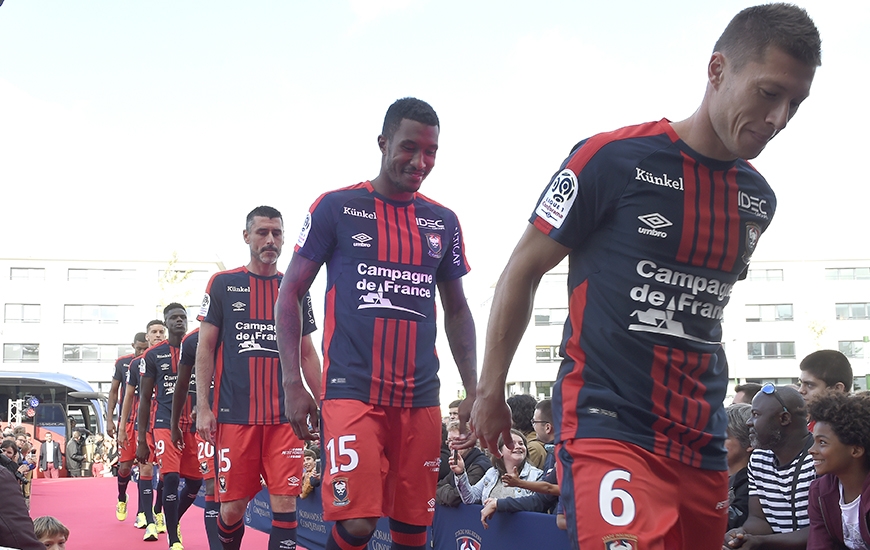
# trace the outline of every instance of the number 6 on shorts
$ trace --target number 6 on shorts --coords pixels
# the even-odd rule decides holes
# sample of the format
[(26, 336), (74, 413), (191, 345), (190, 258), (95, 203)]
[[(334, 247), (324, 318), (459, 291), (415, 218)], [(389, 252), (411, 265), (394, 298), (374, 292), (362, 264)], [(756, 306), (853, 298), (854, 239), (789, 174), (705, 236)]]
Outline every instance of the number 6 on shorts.
[[(636, 510), (635, 503), (630, 493), (624, 489), (615, 488), (614, 485), (619, 479), (630, 483), (631, 477), (631, 473), (625, 470), (616, 469), (608, 472), (603, 476), (599, 488), (599, 508), (601, 516), (608, 524), (615, 526), (624, 526), (629, 524), (634, 520)], [(613, 509), (613, 500), (619, 500), (622, 505), (622, 513), (618, 515), (614, 514)]]

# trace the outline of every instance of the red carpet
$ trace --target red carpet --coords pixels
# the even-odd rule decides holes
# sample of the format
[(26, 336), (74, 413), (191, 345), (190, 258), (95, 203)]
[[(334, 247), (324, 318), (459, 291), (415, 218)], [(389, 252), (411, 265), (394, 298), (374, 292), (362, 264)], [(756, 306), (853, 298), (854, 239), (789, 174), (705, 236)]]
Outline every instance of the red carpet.
[[(120, 548), (127, 550), (156, 550), (168, 548), (168, 540), (165, 534), (161, 534), (159, 540), (154, 542), (144, 542), (142, 538), (144, 531), (133, 527), (137, 502), (136, 485), (132, 482), (128, 487), (128, 519), (122, 523), (115, 518), (115, 507), (117, 500), (117, 478), (62, 478), (58, 479), (34, 479), (31, 500), (31, 517), (51, 515), (57, 518), (71, 530), (70, 538), (66, 546), (67, 550), (116, 550)], [(183, 543), (186, 550), (209, 550), (204, 528), (202, 508), (193, 505), (181, 519)], [(245, 532), (242, 549), (265, 549), (268, 545), (268, 534), (249, 528)]]

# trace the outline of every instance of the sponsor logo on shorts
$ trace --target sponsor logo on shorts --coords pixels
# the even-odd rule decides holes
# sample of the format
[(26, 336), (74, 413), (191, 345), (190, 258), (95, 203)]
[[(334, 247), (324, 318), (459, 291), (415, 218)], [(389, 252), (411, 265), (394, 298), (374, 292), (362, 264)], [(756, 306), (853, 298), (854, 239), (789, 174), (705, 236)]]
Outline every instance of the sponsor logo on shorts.
[(440, 470), (440, 461), (441, 463), (440, 457), (434, 460), (428, 460), (424, 462), (424, 468), (427, 468), (434, 472)]
[(436, 502), (434, 498), (432, 498), (427, 501), (428, 507), (427, 511), (432, 512), (436, 511), (435, 510), (435, 506)]
[(227, 491), (227, 484), (226, 479), (224, 475), (220, 475), (218, 478), (219, 492), (224, 493)]
[(434, 258), (441, 258), (443, 254), (443, 249), (442, 244), (441, 235), (436, 233), (426, 233), (425, 235), (427, 244), (429, 248), (428, 255)]
[(649, 227), (638, 227), (638, 233), (661, 238), (666, 238), (668, 234), (660, 229), (671, 226), (674, 224), (664, 216), (657, 212), (639, 216), (637, 218)]
[(578, 185), (575, 173), (569, 169), (565, 169), (556, 176), (546, 191), (537, 208), (535, 213), (557, 229), (561, 227), (576, 198)]
[(333, 502), (333, 506), (345, 506), (350, 503), (347, 478), (337, 478), (332, 481), (332, 488), (334, 501)]
[(457, 550), (481, 550), (481, 536), (477, 533), (469, 529), (461, 529), (455, 533), (457, 546)]
[(635, 550), (638, 548), (637, 543), (637, 537), (627, 534), (618, 534), (614, 535), (610, 535), (603, 538), (604, 548), (606, 550)]
[(369, 242), (374, 239), (372, 237), (364, 233), (359, 233), (351, 237), (355, 242), (353, 244), (354, 247), (363, 247), (368, 248), (372, 246)]
[(241, 312), (245, 311), (246, 304), (244, 302), (238, 301), (231, 304), (234, 312)]
[(288, 485), (291, 487), (298, 487), (300, 483), (300, 479), (296, 476), (292, 476), (288, 478)]

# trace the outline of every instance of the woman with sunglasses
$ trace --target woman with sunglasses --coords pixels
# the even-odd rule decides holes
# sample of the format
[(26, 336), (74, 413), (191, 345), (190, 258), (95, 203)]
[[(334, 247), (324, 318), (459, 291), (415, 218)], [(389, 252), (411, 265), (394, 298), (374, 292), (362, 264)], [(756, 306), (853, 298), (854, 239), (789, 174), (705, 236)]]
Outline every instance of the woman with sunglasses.
[(831, 392), (814, 400), (810, 407), (810, 414), (815, 421), (814, 432), (814, 443), (810, 450), (818, 477), (811, 486), (809, 505), (810, 530), (807, 550), (825, 550), (837, 548), (860, 549), (870, 549), (870, 531), (868, 527), (868, 515), (870, 511), (870, 398)]

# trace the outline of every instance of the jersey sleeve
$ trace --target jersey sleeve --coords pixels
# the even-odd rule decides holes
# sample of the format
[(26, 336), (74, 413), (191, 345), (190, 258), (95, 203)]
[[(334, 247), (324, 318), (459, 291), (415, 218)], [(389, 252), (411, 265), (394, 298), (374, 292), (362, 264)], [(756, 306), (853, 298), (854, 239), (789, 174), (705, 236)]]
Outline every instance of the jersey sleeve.
[(303, 316), (304, 321), (302, 329), (302, 336), (304, 336), (313, 333), (317, 328), (316, 322), (314, 317), (312, 301), (309, 291), (306, 293), (302, 300)]
[(143, 363), (144, 359), (141, 357), (132, 361), (129, 366), (127, 376), (127, 384), (134, 387), (138, 389), (141, 371), (143, 367)]
[(559, 172), (554, 175), (541, 195), (536, 208), (529, 221), (538, 229), (564, 246), (574, 249), (579, 247), (586, 239), (613, 211), (629, 180), (628, 176), (619, 173), (618, 166), (626, 163), (611, 162), (609, 157), (614, 154), (615, 143), (599, 148), (592, 138), (580, 144), (564, 162)]
[(336, 207), (331, 196), (327, 194), (320, 197), (311, 207), (305, 219), (294, 250), (299, 255), (318, 264), (322, 264), (331, 257), (336, 244)]
[(179, 364), (194, 366), (195, 364), (195, 360), (198, 343), (198, 331), (187, 336), (182, 340), (181, 347)]
[(144, 356), (140, 365), (140, 369), (139, 371), (142, 377), (146, 377), (152, 379), (157, 379), (157, 373), (156, 362), (154, 353), (148, 352)]
[(126, 358), (122, 357), (117, 359), (114, 365), (114, 371), (112, 376), (112, 380), (116, 380), (120, 382), (123, 382), (125, 378), (125, 368)]
[(222, 273), (217, 273), (211, 277), (206, 289), (197, 319), (201, 322), (207, 322), (218, 327), (222, 327), (223, 315), (223, 297), (226, 292), (220, 281)]
[(466, 259), (465, 254), (464, 241), (461, 227), (455, 214), (450, 211), (450, 248), (449, 253), (445, 254), (436, 272), (436, 281), (449, 281), (462, 277), (470, 271), (470, 267)]

